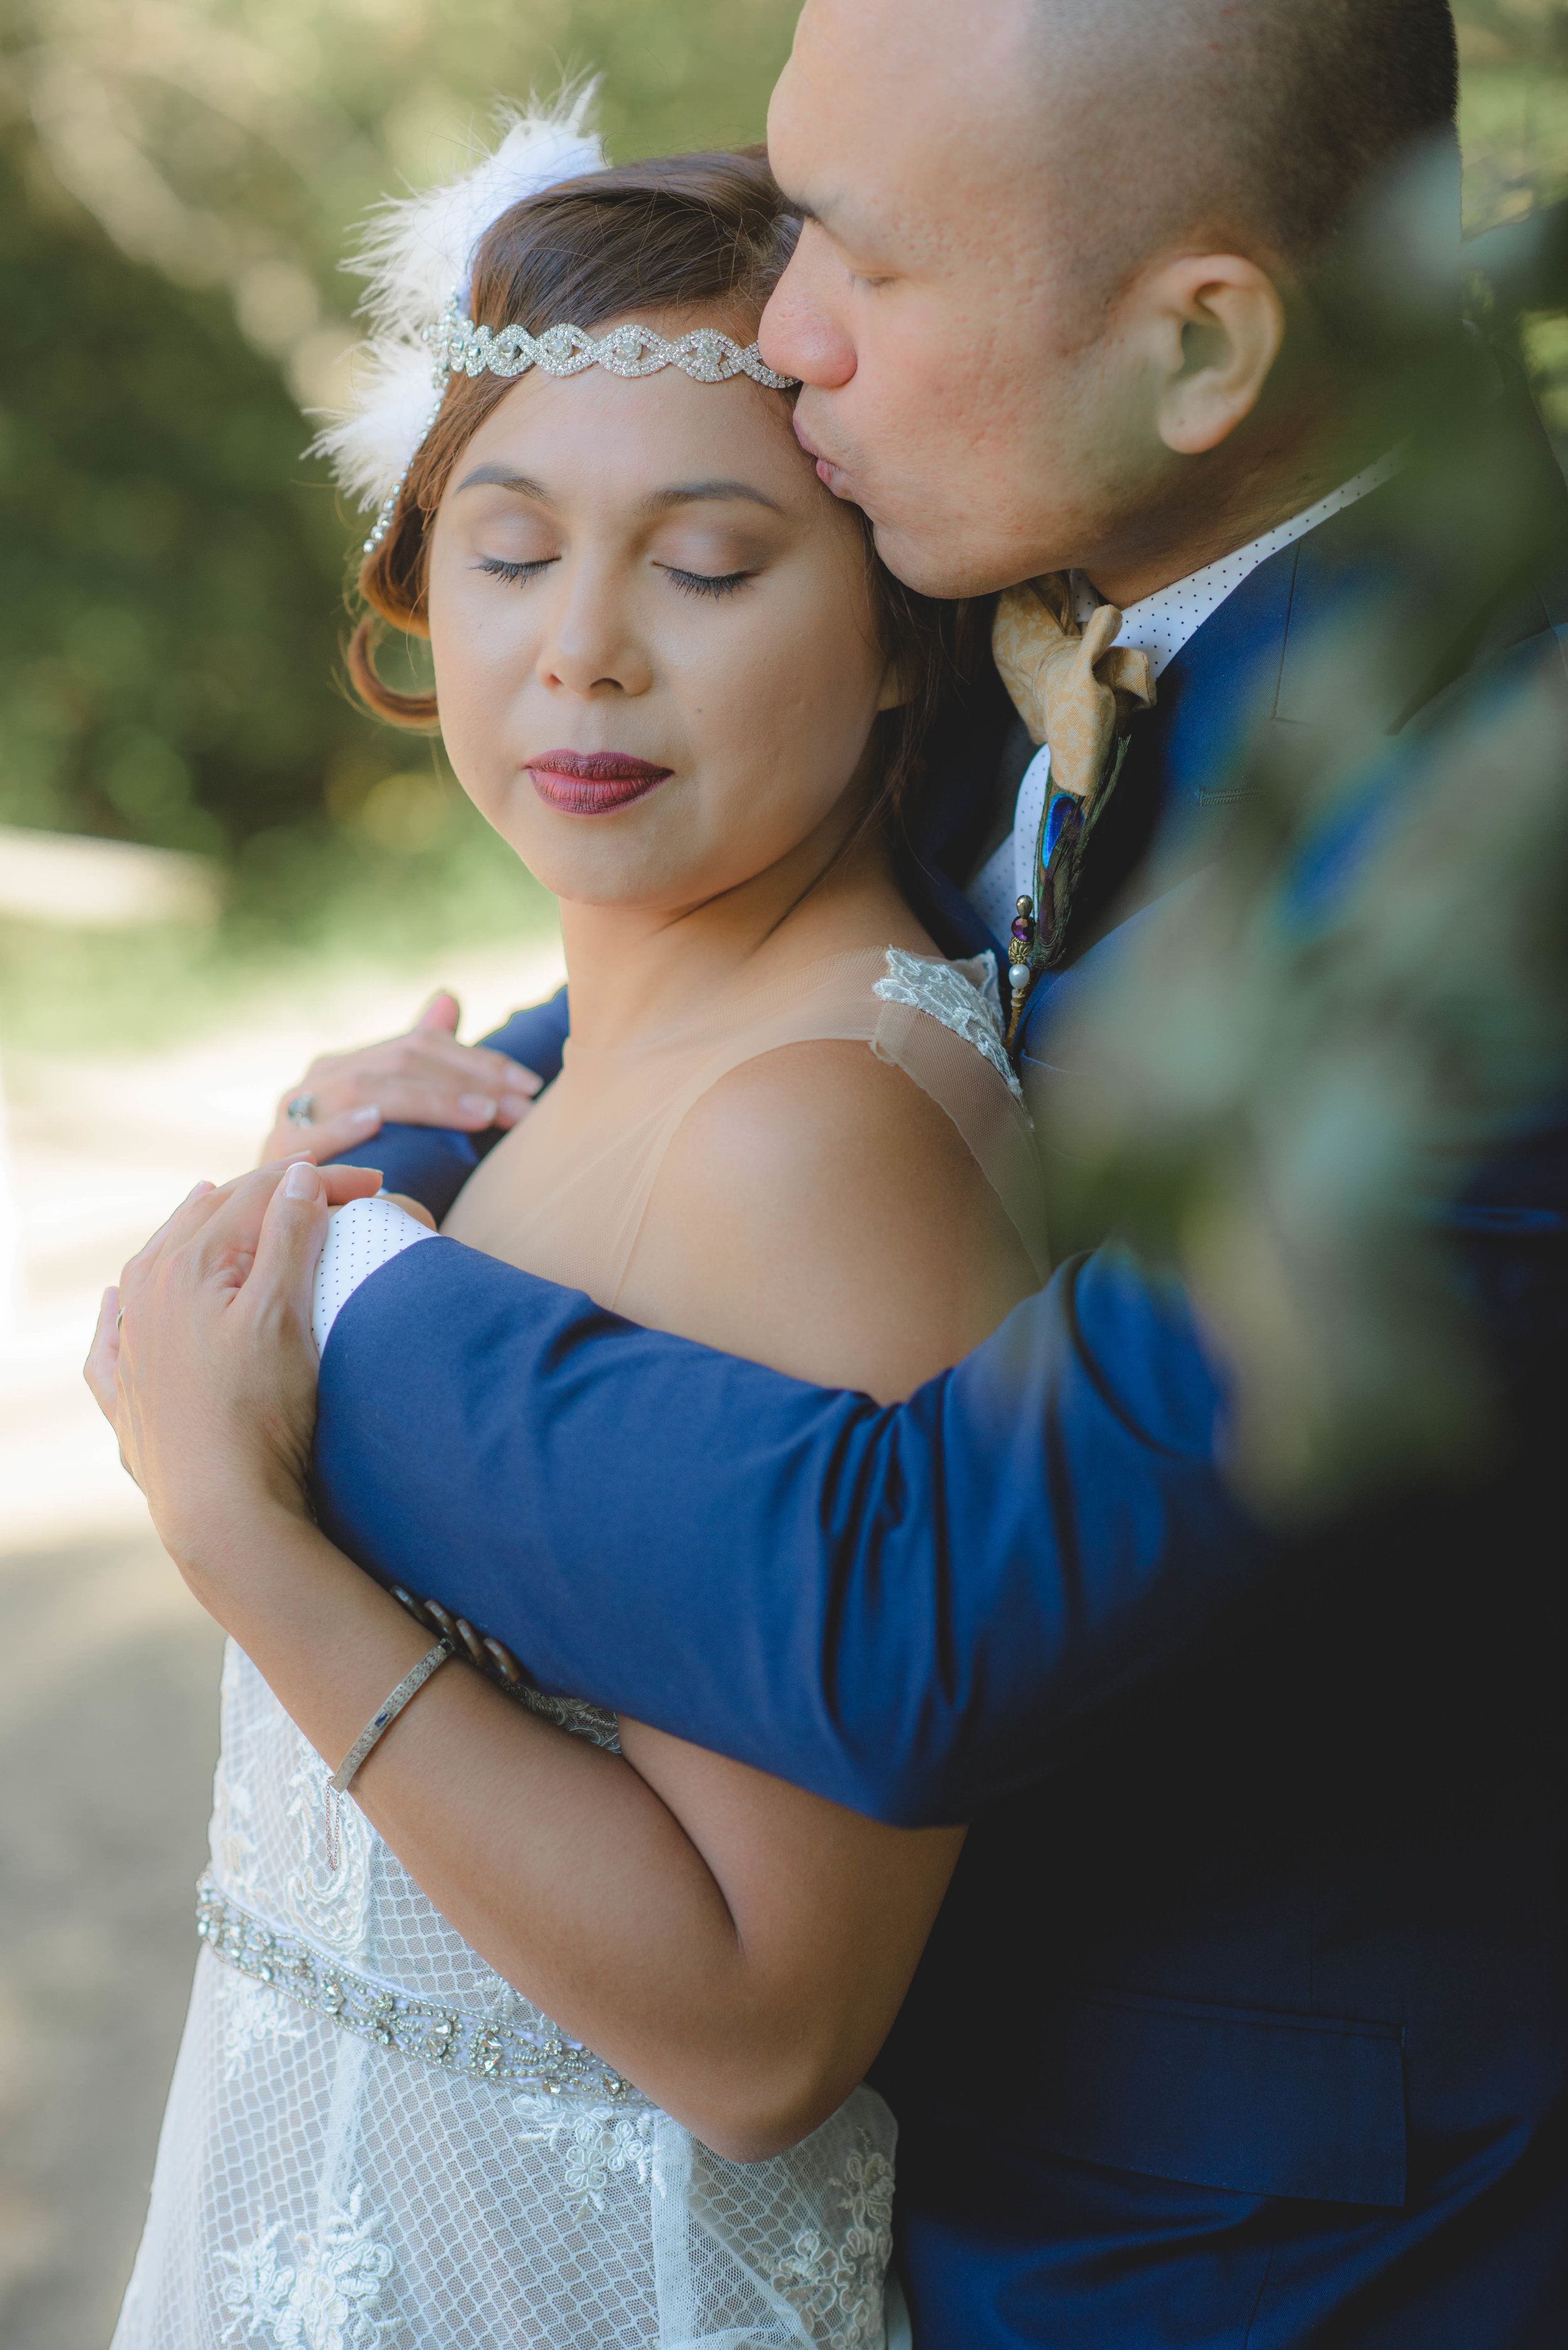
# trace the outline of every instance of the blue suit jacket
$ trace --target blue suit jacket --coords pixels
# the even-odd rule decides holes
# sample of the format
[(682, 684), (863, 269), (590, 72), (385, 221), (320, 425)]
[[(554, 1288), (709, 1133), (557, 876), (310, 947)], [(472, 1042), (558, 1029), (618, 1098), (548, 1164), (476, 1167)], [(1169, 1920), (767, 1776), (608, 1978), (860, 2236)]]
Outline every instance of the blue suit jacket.
[[(920, 2350), (1136, 2350), (1166, 2343), (1223, 2349), (1492, 2350), (1561, 2344), (1568, 2302), (1568, 1905), (1564, 1886), (1560, 1534), (1552, 1542), (1561, 1408), (1539, 1366), (1568, 1329), (1568, 1130), (1534, 1137), (1476, 1191), (1459, 1218), (1518, 1399), (1518, 1446), (1505, 1471), (1462, 1493), (1410, 1491), (1306, 1543), (1269, 1535), (1236, 1505), (1216, 1466), (1222, 1399), (1179, 1293), (1106, 1242), (1075, 1256), (973, 1356), (896, 1409), (809, 1387), (650, 1331), (443, 1240), (400, 1255), (345, 1307), (324, 1358), (316, 1479), (324, 1522), (370, 1570), (438, 1599), (514, 1647), (546, 1686), (595, 1698), (890, 1820), (975, 1822), (950, 1897), (875, 2076), (900, 2118), (900, 2241)], [(1415, 560), (1379, 516), (1378, 494), (1258, 568), (1172, 664), (1137, 739), (1075, 917), (1079, 970), (1110, 951), (1154, 829), (1218, 789), (1260, 691), (1272, 725), (1312, 728), (1297, 693), (1301, 637), (1368, 569)], [(1391, 727), (1479, 660), (1552, 643), (1553, 594), (1523, 576), (1438, 598), (1410, 672), (1389, 678)], [(473, 1157), (465, 1140), (402, 1129), (359, 1154), (442, 1206)], [(950, 951), (983, 942), (931, 822), (909, 881)], [(1075, 1082), (1052, 1042), (1061, 987), (1040, 988), (1025, 1035), (1024, 1073), (1048, 1135), (1054, 1092)], [(550, 1075), (566, 1025), (560, 999), (493, 1039)], [(1568, 510), (1544, 453), (1540, 489), (1567, 570)]]

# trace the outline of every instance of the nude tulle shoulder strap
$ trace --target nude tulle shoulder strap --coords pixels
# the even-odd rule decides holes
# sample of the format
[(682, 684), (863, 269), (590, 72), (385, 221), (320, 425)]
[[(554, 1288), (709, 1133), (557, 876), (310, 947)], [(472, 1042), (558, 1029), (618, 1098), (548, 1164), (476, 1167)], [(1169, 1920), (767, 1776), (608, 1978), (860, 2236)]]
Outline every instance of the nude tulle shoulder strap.
[[(961, 963), (918, 956), (892, 947), (828, 958), (743, 999), (744, 1014), (703, 1053), (669, 1100), (658, 1156), (694, 1102), (729, 1071), (748, 1060), (794, 1043), (861, 1040), (883, 1060), (898, 1067), (950, 1116), (1013, 1223), (1041, 1279), (1049, 1269), (1042, 1183), (1030, 1118), (1002, 1042), (1003, 1025), (994, 967), (988, 955)], [(649, 1164), (644, 1198), (650, 1192), (656, 1164)]]
[(1014, 1224), (1038, 1277), (1046, 1278), (1049, 1262), (1043, 1186), (1033, 1129), (1020, 1086), (1003, 1045), (1003, 1023), (994, 966), (987, 955), (961, 963), (918, 957), (890, 947), (873, 993), (882, 1006), (870, 1042), (878, 1056), (898, 1066), (950, 1116)]

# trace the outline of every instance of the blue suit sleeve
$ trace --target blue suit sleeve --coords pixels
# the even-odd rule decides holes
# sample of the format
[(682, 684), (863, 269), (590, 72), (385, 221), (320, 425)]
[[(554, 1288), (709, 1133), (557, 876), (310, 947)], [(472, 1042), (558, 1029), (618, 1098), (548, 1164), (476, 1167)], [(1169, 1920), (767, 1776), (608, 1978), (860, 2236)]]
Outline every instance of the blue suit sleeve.
[[(419, 1200), (441, 1222), (480, 1159), (500, 1137), (500, 1129), (479, 1134), (391, 1122), (366, 1143), (341, 1154), (328, 1163), (373, 1167), (381, 1170), (385, 1188)], [(559, 1073), (568, 1029), (567, 997), (564, 986), (552, 1000), (520, 1012), (481, 1041), (531, 1068), (547, 1084)]]
[(1065, 1740), (1254, 1574), (1264, 1539), (1231, 1503), (1214, 1461), (1220, 1398), (1180, 1296), (1109, 1249), (1068, 1264), (967, 1360), (896, 1408), (815, 1387), (615, 1318), (585, 1299), (443, 1240), (405, 1253), (367, 1282), (340, 1313), (323, 1365), (315, 1480), (323, 1523), (372, 1572), (441, 1601), (514, 1648), (546, 1688), (587, 1696), (888, 1821), (964, 1819), (1047, 1769)]

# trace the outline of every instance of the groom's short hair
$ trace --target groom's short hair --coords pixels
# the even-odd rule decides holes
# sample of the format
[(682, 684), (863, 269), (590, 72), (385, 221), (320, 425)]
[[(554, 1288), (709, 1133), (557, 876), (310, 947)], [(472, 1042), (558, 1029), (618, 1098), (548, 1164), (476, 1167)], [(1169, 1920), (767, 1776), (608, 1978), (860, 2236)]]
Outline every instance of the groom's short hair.
[(1094, 104), (1062, 109), (1076, 188), (1100, 209), (1094, 243), (1139, 259), (1172, 232), (1249, 223), (1291, 266), (1308, 270), (1323, 256), (1351, 208), (1404, 151), (1421, 142), (1445, 142), (1457, 155), (1458, 46), (1449, 0), (1034, 0), (1047, 71), (1055, 54), (1076, 102), (1085, 71), (1095, 88)]

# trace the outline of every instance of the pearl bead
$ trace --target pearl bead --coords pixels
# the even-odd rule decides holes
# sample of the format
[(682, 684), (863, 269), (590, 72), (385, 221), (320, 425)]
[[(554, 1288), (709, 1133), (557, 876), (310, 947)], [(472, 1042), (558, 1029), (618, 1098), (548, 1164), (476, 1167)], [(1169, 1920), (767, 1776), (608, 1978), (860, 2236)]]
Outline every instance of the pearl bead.
[(1026, 989), (1029, 983), (1031, 975), (1027, 965), (1021, 963), (1011, 965), (1010, 973), (1010, 984), (1013, 994), (1022, 994)]

